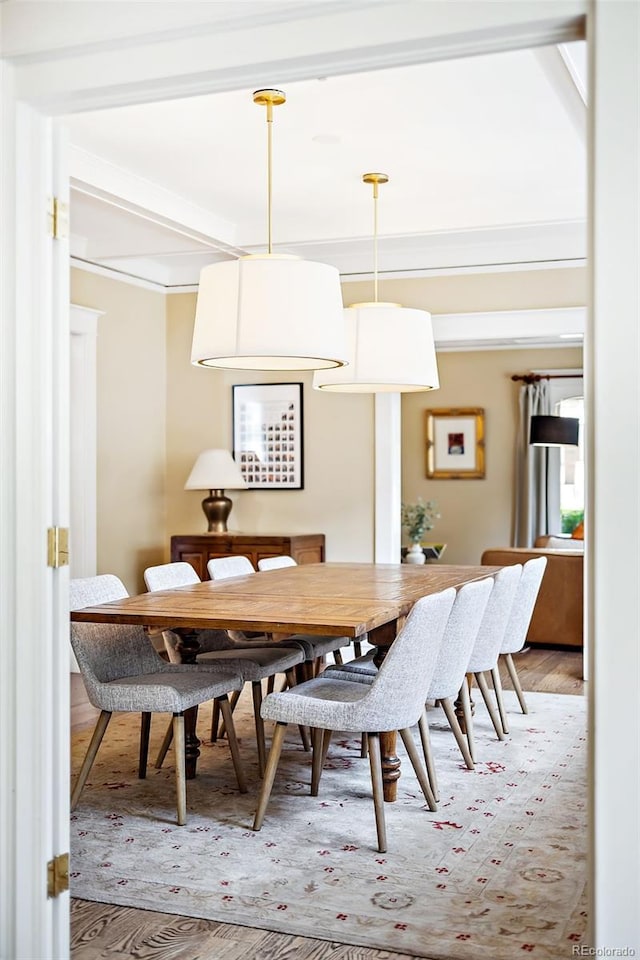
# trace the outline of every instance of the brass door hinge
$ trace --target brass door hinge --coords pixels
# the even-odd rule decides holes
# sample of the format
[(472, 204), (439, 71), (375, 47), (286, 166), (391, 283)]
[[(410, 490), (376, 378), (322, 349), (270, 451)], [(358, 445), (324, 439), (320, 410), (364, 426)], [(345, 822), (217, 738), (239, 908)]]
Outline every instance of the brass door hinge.
[(69, 854), (65, 853), (57, 856), (47, 864), (47, 894), (50, 899), (58, 896), (69, 889)]
[(56, 239), (67, 238), (69, 235), (69, 211), (68, 204), (62, 203), (55, 197), (51, 197), (49, 200), (48, 219), (50, 236)]
[(54, 527), (48, 529), (47, 534), (48, 556), (47, 560), (48, 566), (56, 568), (68, 565), (69, 561), (69, 529)]

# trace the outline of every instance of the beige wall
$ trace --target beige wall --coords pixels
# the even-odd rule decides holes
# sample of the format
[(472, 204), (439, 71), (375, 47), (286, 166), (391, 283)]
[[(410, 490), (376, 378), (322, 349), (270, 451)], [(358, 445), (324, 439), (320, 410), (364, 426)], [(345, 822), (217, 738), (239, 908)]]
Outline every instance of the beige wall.
[[(457, 275), (397, 280), (381, 280), (379, 286), (379, 299), (400, 303), (404, 306), (425, 309), (434, 314), (458, 313), (577, 306), (586, 304), (586, 274), (584, 268)], [(372, 299), (372, 282), (343, 283), (343, 300), (345, 305)]]
[(205, 493), (184, 490), (184, 483), (199, 452), (211, 446), (232, 449), (232, 383), (303, 382), (305, 479), (303, 491), (228, 491), (234, 504), (228, 528), (261, 533), (325, 533), (328, 560), (371, 560), (373, 556), (373, 399), (369, 396), (331, 396), (312, 390), (310, 373), (274, 374), (217, 371), (190, 366), (190, 355), (196, 296), (187, 293), (168, 296), (167, 300), (167, 535), (206, 532), (206, 523), (200, 503)]
[[(511, 381), (510, 375), (536, 369), (566, 369), (582, 367), (582, 351), (578, 348), (503, 350), (440, 353), (438, 358), (441, 390), (430, 394), (405, 394), (402, 403), (402, 498), (410, 503), (420, 496), (437, 501), (441, 518), (424, 540), (449, 544), (442, 562), (468, 564), (478, 563), (484, 548), (511, 545), (514, 478), (514, 452), (518, 410), (518, 392), (520, 385)], [(426, 480), (426, 408), (480, 407), (485, 409), (486, 453), (486, 474), (483, 480)]]
[(98, 322), (97, 361), (97, 568), (99, 573), (114, 573), (122, 579), (130, 593), (143, 591), (142, 571), (150, 564), (162, 562), (165, 542), (166, 374), (165, 298), (162, 294), (81, 271), (71, 270), (71, 298), (73, 303), (105, 312)]

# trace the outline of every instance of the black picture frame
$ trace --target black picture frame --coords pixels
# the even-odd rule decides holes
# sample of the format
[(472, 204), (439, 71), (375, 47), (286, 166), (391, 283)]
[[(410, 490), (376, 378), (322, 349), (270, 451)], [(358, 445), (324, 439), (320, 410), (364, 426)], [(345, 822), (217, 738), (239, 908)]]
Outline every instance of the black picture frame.
[(288, 383), (238, 384), (232, 386), (233, 453), (249, 489), (280, 490), (304, 490), (304, 441), (303, 386), (301, 382)]

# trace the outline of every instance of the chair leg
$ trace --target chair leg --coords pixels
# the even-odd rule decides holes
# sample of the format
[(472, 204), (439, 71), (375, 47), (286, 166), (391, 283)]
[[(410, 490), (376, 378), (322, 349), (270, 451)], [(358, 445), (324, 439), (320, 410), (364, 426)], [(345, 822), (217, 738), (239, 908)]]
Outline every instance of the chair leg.
[(216, 742), (218, 738), (218, 734), (220, 722), (220, 710), (218, 700), (214, 698), (212, 710), (211, 734), (210, 736), (211, 742)]
[(362, 759), (366, 759), (368, 755), (368, 743), (366, 735), (364, 732), (361, 736), (361, 748), (360, 755)]
[(218, 698), (220, 705), (220, 710), (224, 719), (227, 732), (227, 738), (239, 790), (242, 794), (247, 792), (247, 786), (242, 763), (240, 756), (231, 707), (228, 697), (226, 695)]
[(321, 776), (323, 763), (323, 730), (320, 728), (312, 728), (311, 733), (312, 747), (313, 751), (312, 756), (312, 761), (311, 796), (318, 796), (319, 788), (319, 784)]
[[(234, 691), (231, 696), (229, 703), (232, 714), (235, 710), (241, 694), (241, 691)], [(221, 738), (225, 736), (226, 730), (225, 725), (223, 720), (218, 731), (218, 737)]]
[(140, 748), (139, 755), (139, 760), (138, 779), (145, 779), (146, 775), (151, 719), (151, 712), (142, 712), (141, 717)]
[(275, 686), (275, 674), (268, 677), (267, 684), (267, 694), (274, 692)]
[(264, 722), (261, 716), (262, 692), (261, 681), (253, 681), (252, 684), (253, 704), (258, 756), (258, 769), (259, 777), (263, 778), (265, 770), (266, 755), (265, 742)]
[(420, 761), (418, 753), (413, 738), (412, 733), (410, 729), (404, 729), (399, 731), (401, 737), (417, 778), (430, 810), (434, 813), (437, 809), (437, 804), (426, 773)]
[(324, 731), (322, 745), (322, 770), (325, 764), (333, 732), (331, 729), (325, 729)]
[(492, 680), (498, 708), (502, 728), (505, 734), (509, 734), (508, 722), (504, 703), (502, 687), (499, 669), (497, 664), (491, 671)]
[(432, 792), (435, 800), (439, 802), (439, 790), (433, 754), (431, 745), (427, 714), (425, 709), (419, 721), (419, 728), (426, 768)]
[(186, 825), (186, 772), (184, 717), (183, 713), (173, 714), (173, 719), (172, 723), (175, 760), (176, 776), (177, 810), (177, 821), (178, 825)]
[(173, 734), (174, 734), (172, 721), (170, 721), (154, 766), (158, 769), (162, 767), (164, 760), (173, 740)]
[(112, 715), (111, 712), (103, 710), (98, 718), (94, 731), (83, 762), (71, 795), (70, 807), (73, 812), (78, 802), (87, 778), (90, 771)]
[(460, 693), (460, 697), (467, 740), (470, 754), (473, 762), (475, 761), (474, 725), (469, 685), (464, 681)]
[(374, 807), (378, 842), (378, 849), (381, 854), (387, 851), (386, 829), (384, 807), (382, 767), (380, 741), (380, 735), (376, 733), (367, 733), (368, 749), (369, 755)]
[(356, 658), (362, 656), (362, 648), (361, 641), (353, 639), (353, 645), (352, 643), (354, 652)]
[(490, 693), (486, 679), (483, 672), (477, 672), (475, 675), (476, 681), (480, 690), (495, 731), (499, 740), (505, 740), (505, 735), (500, 720), (492, 702)]
[(520, 704), (521, 709), (523, 714), (528, 714), (528, 709), (521, 686), (515, 665), (510, 653), (504, 655), (505, 660), (512, 683)]
[(439, 701), (443, 709), (468, 769), (474, 769), (474, 763), (469, 750), (467, 742), (458, 722), (453, 706), (449, 697)]
[(343, 665), (343, 660), (341, 652), (338, 648), (333, 653), (334, 663), (337, 665)]
[(271, 746), (257, 808), (254, 820), (253, 827), (253, 831), (259, 831), (263, 823), (266, 810), (270, 797), (287, 727), (287, 724), (278, 722), (276, 726), (273, 734)]

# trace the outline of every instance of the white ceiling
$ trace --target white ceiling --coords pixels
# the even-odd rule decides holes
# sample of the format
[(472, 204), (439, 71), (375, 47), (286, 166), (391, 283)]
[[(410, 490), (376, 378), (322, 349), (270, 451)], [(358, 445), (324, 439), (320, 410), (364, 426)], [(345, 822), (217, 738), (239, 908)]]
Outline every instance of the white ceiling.
[[(336, 264), (344, 277), (363, 277), (372, 271), (373, 206), (370, 188), (360, 183), (363, 172), (376, 169), (391, 176), (379, 199), (380, 273), (391, 277), (473, 268), (503, 269), (511, 265), (541, 266), (582, 263), (586, 253), (585, 51), (582, 42), (559, 47), (543, 48), (286, 84), (287, 103), (274, 111), (274, 249)], [(192, 287), (205, 263), (266, 248), (266, 112), (252, 103), (251, 89), (77, 115), (65, 119), (70, 132), (72, 181), (71, 224), (73, 257), (80, 261), (174, 290)], [(278, 86), (278, 77), (264, 77), (264, 86)]]

